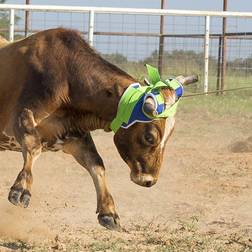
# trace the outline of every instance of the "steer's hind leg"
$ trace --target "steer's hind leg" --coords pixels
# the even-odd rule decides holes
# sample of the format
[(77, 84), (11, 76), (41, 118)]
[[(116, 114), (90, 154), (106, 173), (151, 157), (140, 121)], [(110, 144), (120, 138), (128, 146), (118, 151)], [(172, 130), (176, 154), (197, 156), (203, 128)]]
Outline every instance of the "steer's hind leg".
[(89, 133), (85, 134), (87, 135), (79, 138), (69, 138), (64, 145), (63, 150), (65, 152), (72, 155), (83, 167), (87, 169), (91, 176), (94, 182), (96, 190), (97, 196), (97, 210), (99, 223), (105, 227), (109, 229), (120, 230), (120, 226), (119, 217), (115, 210), (115, 207), (113, 199), (108, 189), (105, 174), (105, 168), (102, 160), (97, 151), (93, 141)]
[(16, 180), (10, 190), (9, 197), (8, 196), (9, 201), (15, 205), (20, 205), (26, 208), (29, 204), (31, 195), (31, 187), (33, 179), (31, 170), (34, 162), (36, 158), (40, 155), (41, 151), (41, 143), (39, 135), (36, 129), (36, 125), (32, 110), (24, 109), (21, 113), (17, 119), (17, 123), (15, 127), (15, 134), (22, 148), (22, 152), (24, 160), (23, 168), (17, 177)]

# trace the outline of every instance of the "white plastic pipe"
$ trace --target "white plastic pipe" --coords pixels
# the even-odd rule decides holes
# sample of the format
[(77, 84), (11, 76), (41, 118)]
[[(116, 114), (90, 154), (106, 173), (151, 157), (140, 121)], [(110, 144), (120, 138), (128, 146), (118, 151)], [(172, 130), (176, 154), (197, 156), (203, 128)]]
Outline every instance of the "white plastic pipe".
[(206, 16), (205, 19), (205, 38), (204, 55), (204, 92), (207, 93), (208, 91), (208, 85), (209, 67), (209, 45), (210, 27), (210, 16)]
[(121, 8), (99, 7), (93, 7), (71, 6), (67, 6), (45, 5), (27, 5), (5, 4), (0, 4), (0, 10), (12, 9), (19, 10), (43, 11), (52, 12), (88, 12), (92, 10), (97, 13), (113, 13), (136, 14), (159, 15), (164, 15), (187, 16), (205, 16), (228, 17), (235, 17), (248, 18), (252, 18), (252, 12), (240, 12), (218, 11), (206, 11), (184, 10), (172, 10), (162, 9), (164, 10), (157, 9), (153, 9), (131, 8)]
[(14, 37), (15, 23), (15, 11), (14, 9), (10, 9), (9, 14), (9, 41), (12, 42), (14, 41)]
[(89, 12), (89, 24), (88, 37), (88, 41), (90, 46), (93, 46), (94, 30), (94, 16), (95, 14), (93, 10), (92, 10), (90, 11)]

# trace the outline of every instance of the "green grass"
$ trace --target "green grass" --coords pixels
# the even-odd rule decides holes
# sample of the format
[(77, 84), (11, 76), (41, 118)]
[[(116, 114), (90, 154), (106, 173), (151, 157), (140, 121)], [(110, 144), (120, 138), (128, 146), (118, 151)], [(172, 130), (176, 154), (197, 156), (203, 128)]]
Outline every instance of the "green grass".
[(241, 90), (239, 96), (238, 92), (232, 95), (231, 93), (219, 96), (213, 95), (201, 96), (191, 97), (185, 98), (181, 101), (180, 108), (185, 113), (194, 111), (197, 112), (206, 112), (215, 114), (220, 115), (226, 115), (243, 116), (247, 117), (252, 115), (252, 90), (247, 94), (242, 94)]

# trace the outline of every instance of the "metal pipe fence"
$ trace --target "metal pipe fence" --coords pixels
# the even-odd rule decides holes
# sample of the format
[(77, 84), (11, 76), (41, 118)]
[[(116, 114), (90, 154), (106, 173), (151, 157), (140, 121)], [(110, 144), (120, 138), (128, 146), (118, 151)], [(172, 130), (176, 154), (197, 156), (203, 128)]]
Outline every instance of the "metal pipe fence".
[[(134, 75), (141, 78), (144, 70), (143, 66), (146, 62), (161, 67), (164, 75), (171, 75), (196, 73), (201, 75), (201, 83), (196, 88), (206, 92), (210, 89), (214, 90), (225, 87), (215, 86), (218, 75), (227, 73), (227, 85), (246, 85), (252, 78), (252, 30), (252, 12), (232, 12), (196, 11), (153, 9), (112, 8), (94, 7), (52, 6), (28, 5), (16, 5), (0, 4), (0, 22), (1, 20), (1, 13), (9, 18), (7, 27), (0, 24), (0, 34), (5, 35), (11, 42), (15, 39), (24, 37), (35, 32), (49, 28), (62, 27), (77, 29), (86, 37), (90, 45), (94, 47), (108, 59)], [(224, 66), (217, 63), (224, 54), (228, 62)], [(223, 16), (226, 18), (226, 23), (225, 39), (222, 29)], [(25, 18), (29, 11), (29, 25)], [(162, 21), (164, 27), (160, 30), (160, 20)], [(222, 42), (224, 38), (226, 43)], [(222, 53), (226, 50), (226, 54)]]

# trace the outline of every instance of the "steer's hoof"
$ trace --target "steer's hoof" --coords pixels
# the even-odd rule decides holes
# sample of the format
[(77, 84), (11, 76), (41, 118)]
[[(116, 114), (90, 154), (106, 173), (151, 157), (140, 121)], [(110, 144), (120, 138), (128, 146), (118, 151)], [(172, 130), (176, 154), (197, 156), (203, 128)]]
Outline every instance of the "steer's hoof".
[(100, 214), (99, 213), (98, 218), (100, 225), (101, 225), (110, 230), (121, 231), (122, 231), (122, 229), (120, 225), (120, 221), (118, 216), (117, 214), (111, 215)]
[(23, 189), (17, 189), (11, 188), (9, 194), (8, 198), (9, 202), (10, 202), (15, 205), (19, 205), (20, 199), (23, 191), (21, 190)]
[(18, 205), (22, 207), (27, 208), (29, 204), (31, 196), (30, 192), (28, 190), (18, 189), (11, 188), (9, 194), (8, 198), (9, 202), (17, 206)]
[(20, 205), (25, 208), (27, 208), (29, 204), (31, 196), (30, 192), (26, 190), (25, 190), (21, 196), (20, 199)]

